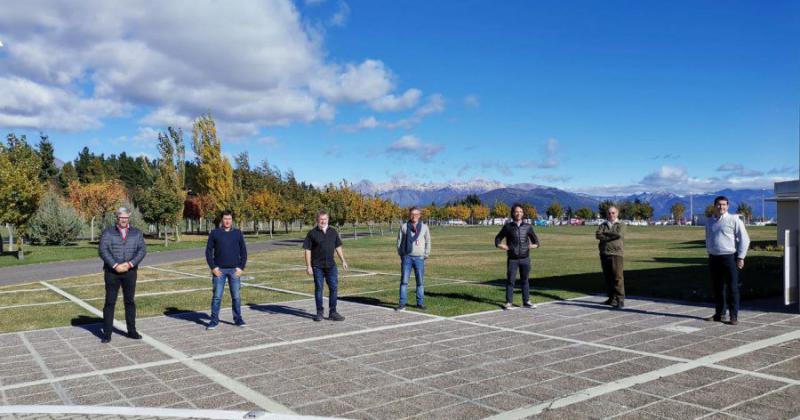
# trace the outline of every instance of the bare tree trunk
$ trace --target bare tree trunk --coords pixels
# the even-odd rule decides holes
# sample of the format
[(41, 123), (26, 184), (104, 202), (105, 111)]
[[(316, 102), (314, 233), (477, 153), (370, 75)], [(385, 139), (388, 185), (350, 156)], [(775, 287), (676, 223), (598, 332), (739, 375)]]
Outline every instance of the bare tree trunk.
[(91, 226), (90, 241), (93, 242), (94, 242), (95, 238), (94, 231), (94, 226), (95, 218), (93, 215), (90, 222)]
[(24, 244), (24, 240), (22, 235), (18, 235), (18, 240), (17, 238), (18, 244), (18, 251), (17, 256), (18, 260), (24, 260), (24, 253), (23, 248)]
[(275, 220), (270, 219), (269, 228), (270, 239), (273, 239), (274, 221)]
[(175, 224), (174, 228), (175, 230), (175, 241), (177, 242), (181, 242), (181, 235), (180, 228), (179, 224)]
[(7, 251), (11, 252), (14, 250), (13, 231), (11, 225), (7, 223), (6, 226), (7, 229), (9, 234), (9, 250)]

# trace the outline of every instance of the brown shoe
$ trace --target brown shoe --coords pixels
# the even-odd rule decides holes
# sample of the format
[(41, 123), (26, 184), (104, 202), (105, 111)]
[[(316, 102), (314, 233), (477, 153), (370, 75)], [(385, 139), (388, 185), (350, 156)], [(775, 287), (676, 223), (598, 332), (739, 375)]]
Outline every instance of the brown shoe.
[(731, 318), (729, 322), (730, 325), (738, 325), (738, 319), (736, 318)]

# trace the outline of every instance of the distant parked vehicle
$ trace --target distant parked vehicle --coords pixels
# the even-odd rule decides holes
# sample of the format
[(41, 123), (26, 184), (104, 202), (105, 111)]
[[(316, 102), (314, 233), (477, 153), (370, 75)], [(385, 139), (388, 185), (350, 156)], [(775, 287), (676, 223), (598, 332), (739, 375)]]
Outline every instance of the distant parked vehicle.
[(442, 224), (447, 225), (466, 225), (468, 224), (464, 221), (459, 219), (450, 219), (448, 220), (447, 220)]
[(547, 220), (541, 219), (535, 219), (533, 223), (534, 226), (549, 226), (549, 222)]
[(569, 220), (569, 225), (578, 226), (585, 224), (583, 223), (585, 222), (581, 219), (577, 218), (572, 218), (570, 219)]

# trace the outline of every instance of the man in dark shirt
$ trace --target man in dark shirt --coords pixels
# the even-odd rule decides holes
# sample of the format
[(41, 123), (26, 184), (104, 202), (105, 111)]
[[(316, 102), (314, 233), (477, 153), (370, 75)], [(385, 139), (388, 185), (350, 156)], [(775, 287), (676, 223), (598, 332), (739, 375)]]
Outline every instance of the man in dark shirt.
[[(523, 306), (527, 308), (535, 308), (534, 304), (530, 301), (529, 276), (531, 265), (529, 254), (529, 250), (539, 248), (539, 241), (531, 225), (524, 221), (524, 211), (522, 205), (515, 203), (511, 209), (512, 221), (505, 224), (495, 238), (495, 246), (507, 251), (507, 269), (506, 302), (502, 309), (511, 309), (513, 305), (513, 293), (517, 272), (519, 270), (523, 296)], [(505, 238), (505, 244), (501, 243)]]
[(240, 230), (233, 228), (232, 211), (222, 211), (222, 218), (221, 227), (214, 229), (209, 235), (206, 250), (206, 259), (212, 275), (213, 293), (211, 308), (211, 319), (207, 327), (208, 331), (217, 328), (219, 321), (219, 312), (226, 279), (229, 285), (232, 301), (232, 307), (235, 325), (240, 326), (246, 325), (241, 314), (240, 278), (247, 261), (247, 250), (243, 235)]
[(317, 215), (317, 226), (309, 231), (303, 243), (305, 261), (307, 273), (313, 276), (315, 284), (315, 292), (316, 314), (313, 319), (318, 322), (322, 321), (324, 311), (323, 300), (323, 281), (327, 282), (329, 290), (329, 319), (335, 321), (343, 321), (344, 317), (337, 312), (338, 276), (338, 270), (334, 258), (334, 252), (340, 257), (344, 271), (348, 271), (348, 265), (344, 257), (341, 240), (337, 231), (328, 225), (329, 219), (327, 212), (321, 210)]

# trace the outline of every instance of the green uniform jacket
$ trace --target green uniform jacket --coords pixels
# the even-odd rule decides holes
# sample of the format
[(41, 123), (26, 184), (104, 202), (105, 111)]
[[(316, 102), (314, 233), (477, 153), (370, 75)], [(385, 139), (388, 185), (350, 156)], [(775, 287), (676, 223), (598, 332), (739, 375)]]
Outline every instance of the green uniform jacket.
[(624, 256), (623, 244), (625, 229), (625, 225), (618, 221), (612, 225), (609, 225), (609, 222), (603, 222), (598, 228), (596, 232), (596, 237), (599, 241), (599, 249), (600, 255), (613, 255)]

